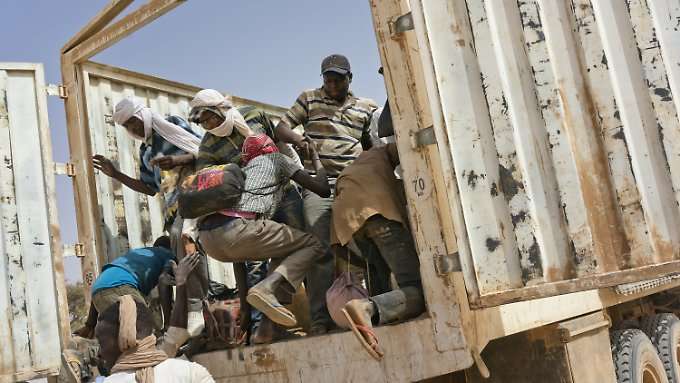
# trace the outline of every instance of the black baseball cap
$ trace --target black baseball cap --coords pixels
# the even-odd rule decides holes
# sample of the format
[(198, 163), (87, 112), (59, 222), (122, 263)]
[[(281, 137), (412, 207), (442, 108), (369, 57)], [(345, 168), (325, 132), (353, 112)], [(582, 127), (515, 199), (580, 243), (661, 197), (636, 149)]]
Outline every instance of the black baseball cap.
[(345, 75), (351, 72), (351, 69), (349, 61), (344, 55), (337, 54), (333, 54), (323, 59), (321, 66), (321, 73), (324, 74), (328, 72), (333, 72)]

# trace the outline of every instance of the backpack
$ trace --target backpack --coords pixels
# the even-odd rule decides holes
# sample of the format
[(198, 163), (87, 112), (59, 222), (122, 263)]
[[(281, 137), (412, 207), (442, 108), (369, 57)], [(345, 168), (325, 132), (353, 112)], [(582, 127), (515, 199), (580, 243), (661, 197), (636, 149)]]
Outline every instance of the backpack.
[(235, 206), (240, 199), (245, 183), (245, 176), (238, 165), (232, 163), (207, 167), (185, 178), (178, 189), (178, 213), (185, 218), (196, 218)]

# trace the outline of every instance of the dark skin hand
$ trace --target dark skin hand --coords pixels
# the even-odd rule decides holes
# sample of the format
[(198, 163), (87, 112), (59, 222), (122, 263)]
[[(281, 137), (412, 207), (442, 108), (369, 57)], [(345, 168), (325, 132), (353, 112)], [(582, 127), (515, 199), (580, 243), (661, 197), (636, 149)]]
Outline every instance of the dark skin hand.
[(331, 189), (327, 177), (327, 173), (320, 160), (318, 154), (314, 145), (310, 143), (307, 147), (307, 153), (306, 158), (311, 159), (317, 175), (313, 176), (303, 170), (298, 171), (290, 178), (304, 188), (309, 190), (324, 198), (330, 197), (331, 193)]
[(164, 170), (169, 170), (174, 168), (180, 166), (191, 164), (194, 160), (194, 156), (191, 154), (186, 154), (182, 155), (176, 155), (164, 156), (152, 159), (149, 164), (153, 166), (158, 166)]
[(119, 181), (131, 189), (144, 194), (152, 196), (157, 193), (139, 179), (132, 178), (119, 171), (109, 159), (101, 155), (98, 154), (93, 157), (93, 165), (95, 169), (100, 171), (110, 177)]

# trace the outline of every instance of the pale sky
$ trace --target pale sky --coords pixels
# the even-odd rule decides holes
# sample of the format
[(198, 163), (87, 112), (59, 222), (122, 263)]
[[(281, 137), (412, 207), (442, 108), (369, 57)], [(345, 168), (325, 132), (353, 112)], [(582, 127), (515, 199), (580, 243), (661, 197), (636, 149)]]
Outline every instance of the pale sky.
[[(302, 89), (318, 87), (321, 83), (319, 62), (329, 53), (342, 53), (350, 59), (354, 75), (352, 89), (357, 95), (374, 99), (379, 105), (385, 102), (384, 80), (377, 72), (380, 64), (368, 0), (335, 1), (327, 0), (191, 0), (96, 56), (95, 61), (202, 87), (211, 87), (239, 96), (286, 107), (290, 106)], [(63, 44), (107, 4), (109, 0), (3, 0), (0, 4), (0, 61), (44, 63), (47, 83), (60, 83), (59, 51)], [(57, 176), (58, 207), (62, 239), (65, 243), (77, 242), (71, 182), (67, 177)], [(66, 162), (69, 158), (64, 115), (63, 100), (50, 96), (48, 103), (55, 161)], [(67, 280), (72, 281), (80, 277), (78, 259), (66, 259)], [(133, 9), (145, 2), (137, 0), (129, 8)]]

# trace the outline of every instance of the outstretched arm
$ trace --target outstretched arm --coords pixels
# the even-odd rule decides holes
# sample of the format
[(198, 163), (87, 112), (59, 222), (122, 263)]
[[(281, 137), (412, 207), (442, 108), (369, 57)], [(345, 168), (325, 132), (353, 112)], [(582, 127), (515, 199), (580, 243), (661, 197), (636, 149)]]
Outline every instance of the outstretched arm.
[(152, 189), (145, 183), (138, 179), (132, 178), (119, 171), (109, 159), (101, 155), (95, 155), (93, 158), (93, 165), (95, 169), (99, 170), (106, 175), (119, 181), (131, 189), (136, 191), (142, 193), (152, 196), (156, 194), (156, 191)]

